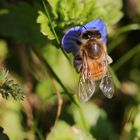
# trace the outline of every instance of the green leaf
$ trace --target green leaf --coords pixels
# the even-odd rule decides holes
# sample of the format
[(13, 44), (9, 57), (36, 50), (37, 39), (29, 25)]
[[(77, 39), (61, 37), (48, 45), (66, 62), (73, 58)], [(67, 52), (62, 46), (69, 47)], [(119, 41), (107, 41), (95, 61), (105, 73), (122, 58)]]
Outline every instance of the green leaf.
[(39, 23), (41, 27), (41, 30), (42, 34), (48, 37), (48, 39), (52, 40), (55, 39), (55, 38), (53, 34), (49, 25), (49, 21), (46, 15), (41, 11), (37, 12), (39, 13), (39, 15), (37, 19), (37, 23)]
[[(16, 102), (12, 100), (7, 100), (9, 101), (4, 101), (4, 103), (1, 107), (0, 114), (1, 114), (1, 118), (0, 123), (1, 125), (4, 129), (3, 133), (7, 134), (9, 138), (8, 140), (25, 139), (26, 139), (27, 135), (27, 134), (23, 129), (22, 125), (21, 124), (21, 117), (20, 112), (22, 108), (22, 106), (20, 102)], [(4, 140), (2, 139), (1, 138), (0, 136), (0, 139), (1, 140)], [(12, 130), (17, 130), (15, 131)]]
[[(64, 0), (56, 0), (52, 2), (51, 0), (47, 0), (50, 5), (52, 9), (52, 11), (48, 11), (52, 13), (53, 13), (55, 18), (53, 18), (55, 23), (57, 23), (57, 26), (64, 27), (68, 27), (68, 25), (73, 26), (86, 23), (97, 18), (102, 18), (105, 22), (107, 25), (109, 30), (111, 30), (113, 25), (119, 21), (123, 15), (121, 10), (122, 6), (122, 1), (120, 0), (114, 2), (113, 0), (104, 0), (106, 1), (98, 0), (99, 1), (93, 0), (85, 0), (87, 1), (79, 0), (68, 0), (70, 1)], [(112, 7), (116, 8), (112, 11)]]
[(139, 131), (140, 129), (140, 113), (137, 113), (137, 114), (134, 121), (134, 127), (138, 129)]
[(116, 74), (112, 68), (110, 66), (109, 69), (110, 73), (111, 72), (113, 80), (114, 83), (116, 88), (119, 89), (120, 89), (121, 85), (121, 84)]
[[(96, 1), (96, 8), (95, 6), (96, 11), (95, 13), (93, 9), (93, 13), (96, 17), (97, 18), (102, 18), (106, 24), (108, 29), (108, 32), (112, 32), (112, 28), (114, 25), (115, 24), (122, 18), (123, 14), (121, 10), (122, 6), (122, 2), (121, 0), (115, 1), (111, 0), (107, 0), (101, 1), (103, 0), (100, 0)], [(114, 9), (116, 10), (112, 10), (112, 6)]]
[(52, 0), (54, 1), (50, 0), (47, 0), (50, 5), (52, 9), (52, 12), (57, 19), (58, 17), (57, 9), (58, 7), (58, 0)]
[(61, 122), (57, 122), (57, 123), (54, 128), (53, 128), (51, 132), (48, 136), (47, 140), (74, 140), (75, 139), (74, 132), (73, 134), (72, 130), (69, 125), (64, 122), (60, 121)]
[[(50, 11), (49, 11), (47, 6), (43, 0), (42, 3), (43, 1), (43, 5), (45, 9), (46, 14), (50, 24), (51, 29), (53, 33), (58, 44), (60, 44), (60, 42), (56, 33), (55, 28), (56, 25), (55, 22), (54, 23), (50, 14)], [(53, 14), (52, 15), (53, 17)]]
[[(134, 109), (136, 114), (135, 115), (135, 119), (134, 117), (131, 121), (133, 121), (133, 124), (132, 122), (127, 122), (125, 127), (129, 126), (128, 127), (126, 130), (129, 131), (128, 134), (130, 140), (139, 139), (140, 138), (139, 134), (140, 130), (140, 114), (138, 109), (137, 112), (135, 107)], [(128, 120), (130, 121), (130, 119)]]
[(29, 45), (41, 46), (45, 44), (46, 42), (46, 38), (40, 33), (39, 26), (36, 22), (36, 20), (38, 13), (37, 14), (38, 8), (34, 5), (32, 6), (26, 3), (20, 2), (17, 4), (11, 4), (7, 5), (7, 7), (2, 9), (1, 7), (0, 12), (0, 36), (8, 38), (11, 38), (12, 40), (16, 40), (16, 42), (23, 43)]
[(96, 140), (88, 133), (86, 133), (78, 128), (74, 127), (69, 127), (71, 126), (66, 123), (67, 122), (60, 121), (59, 122), (58, 121), (52, 130), (49, 134), (46, 140), (86, 140), (84, 139), (89, 140)]
[[(101, 109), (97, 106), (91, 103), (87, 103), (85, 104), (81, 104), (80, 108), (78, 108), (78, 109), (72, 106), (71, 105), (70, 111), (73, 114), (75, 123), (76, 123), (76, 125), (82, 129), (87, 131), (88, 132), (90, 131), (93, 136), (98, 139), (111, 139), (113, 136), (115, 140), (115, 136), (116, 137), (113, 129), (111, 128), (113, 128), (109, 121), (107, 120), (107, 116), (106, 112), (102, 109)], [(87, 128), (85, 129), (85, 125)]]
[(4, 40), (0, 40), (0, 64), (3, 62), (7, 55), (8, 51), (7, 44)]
[(8, 99), (10, 97), (11, 97), (16, 100), (23, 100), (25, 95), (25, 94), (22, 87), (14, 82), (13, 80), (9, 79), (8, 72), (4, 69), (0, 69), (0, 94), (1, 94), (3, 98)]
[[(52, 66), (48, 63), (48, 61), (50, 59), (51, 61), (51, 59), (50, 57), (47, 61), (47, 59), (43, 58), (45, 57), (41, 55), (40, 50), (34, 48), (34, 51), (37, 56), (44, 65), (45, 65), (47, 72), (50, 77), (51, 78), (56, 80), (63, 89), (65, 94), (67, 94), (73, 103), (78, 106), (78, 105), (74, 97), (73, 96), (65, 86), (61, 80), (57, 75), (58, 72), (57, 71), (55, 72), (53, 68), (54, 67), (50, 67)], [(64, 70), (63, 73), (61, 68), (61, 74), (63, 75), (64, 74)], [(56, 62), (58, 63), (58, 57), (55, 57), (57, 60)], [(56, 55), (58, 56), (58, 54)], [(65, 76), (63, 76), (61, 76), (63, 77)]]
[(36, 91), (40, 98), (46, 100), (52, 96), (53, 96), (52, 93), (54, 92), (52, 87), (51, 83), (48, 78), (44, 78), (46, 79), (42, 79), (38, 84), (36, 87)]
[(71, 110), (74, 117), (75, 123), (81, 128), (85, 129), (85, 124), (87, 128), (88, 130), (92, 127), (90, 126), (95, 126), (97, 121), (100, 116), (103, 116), (101, 117), (106, 118), (106, 115), (104, 111), (100, 109), (95, 105), (90, 103), (85, 103), (87, 104), (81, 104), (80, 109), (78, 109), (74, 107), (71, 109), (73, 110)]
[(79, 16), (83, 9), (83, 5), (82, 4), (77, 2), (78, 1), (72, 0), (69, 1), (69, 2), (66, 0), (62, 0), (62, 2), (59, 2), (59, 9), (58, 9), (61, 15), (61, 17), (63, 20), (68, 22), (70, 20), (75, 20), (75, 18), (81, 18)]
[(112, 66), (115, 71), (117, 71), (124, 63), (128, 61), (131, 57), (140, 52), (140, 44), (138, 44), (138, 45), (134, 47), (126, 53), (114, 64), (112, 65), (114, 66)]
[(113, 37), (112, 41), (110, 42), (108, 51), (109, 53), (115, 49), (121, 41), (123, 41), (125, 37), (124, 34), (128, 33), (128, 32), (136, 30), (140, 30), (140, 24), (131, 24), (121, 27), (120, 26)]

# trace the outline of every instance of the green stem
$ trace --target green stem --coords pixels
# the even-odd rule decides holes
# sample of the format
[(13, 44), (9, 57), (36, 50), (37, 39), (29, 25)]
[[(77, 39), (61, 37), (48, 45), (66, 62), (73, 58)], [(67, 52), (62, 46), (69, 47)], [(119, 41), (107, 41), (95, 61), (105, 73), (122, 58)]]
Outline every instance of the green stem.
[(124, 40), (125, 36), (121, 34), (135, 30), (140, 30), (140, 24), (131, 24), (126, 26), (125, 26), (119, 29), (115, 35), (114, 36), (112, 41), (110, 42), (108, 50), (109, 53), (114, 50), (121, 41)]
[(68, 92), (68, 91), (65, 86), (64, 86), (62, 82), (58, 77), (51, 67), (48, 63), (46, 59), (44, 59), (44, 58), (39, 51), (40, 50), (38, 50), (35, 48), (33, 48), (33, 52), (34, 51), (36, 55), (40, 60), (46, 67), (48, 73), (50, 77), (55, 79), (60, 85), (64, 90), (65, 92), (74, 103), (78, 108), (79, 106), (75, 100), (72, 94)]
[(79, 111), (79, 112), (83, 126), (84, 130), (87, 131), (89, 130), (85, 119), (84, 116), (82, 108), (80, 106)]
[(126, 32), (134, 30), (140, 30), (140, 24), (131, 24), (126, 26), (125, 26), (119, 29), (116, 35), (114, 36), (116, 37), (125, 32)]
[(139, 52), (140, 50), (140, 44), (138, 44), (138, 45), (129, 51), (124, 55), (112, 66), (114, 70), (115, 71), (116, 71), (126, 62), (133, 56)]
[(55, 37), (58, 44), (60, 44), (60, 42), (54, 28), (52, 21), (50, 17), (49, 12), (46, 5), (45, 4), (44, 0), (42, 1), (43, 3), (43, 5), (45, 9), (45, 11), (49, 20), (51, 28)]
[(116, 88), (120, 89), (121, 84), (117, 76), (114, 71), (110, 66), (109, 68), (110, 73), (111, 72), (114, 83)]

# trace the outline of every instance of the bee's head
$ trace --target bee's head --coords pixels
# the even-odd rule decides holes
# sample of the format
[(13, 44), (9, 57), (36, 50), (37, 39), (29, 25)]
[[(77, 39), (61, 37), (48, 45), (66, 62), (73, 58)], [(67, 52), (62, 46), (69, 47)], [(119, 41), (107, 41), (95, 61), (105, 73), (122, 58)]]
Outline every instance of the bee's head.
[(92, 30), (88, 30), (84, 32), (81, 36), (81, 39), (89, 39), (96, 38), (101, 39), (101, 34), (98, 30), (94, 29)]

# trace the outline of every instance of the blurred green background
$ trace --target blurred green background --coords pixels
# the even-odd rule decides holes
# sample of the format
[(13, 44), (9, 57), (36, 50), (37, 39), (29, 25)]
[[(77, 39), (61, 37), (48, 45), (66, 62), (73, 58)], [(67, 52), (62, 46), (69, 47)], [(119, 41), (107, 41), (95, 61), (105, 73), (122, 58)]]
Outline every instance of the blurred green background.
[[(0, 61), (1, 71), (3, 67), (9, 71), (9, 77), (22, 86), (26, 94), (26, 95), (23, 101), (16, 101), (12, 99), (6, 100), (0, 97), (0, 140), (73, 140), (136, 140), (140, 139), (140, 0), (81, 0), (37, 0), (0, 0)], [(111, 100), (104, 97), (100, 91), (97, 91), (89, 101), (84, 104), (80, 103), (77, 96), (76, 97), (79, 76), (76, 72), (73, 66), (73, 56), (70, 54), (66, 54), (61, 45), (61, 40), (66, 31), (72, 27), (85, 24), (85, 23), (101, 17), (107, 26), (108, 32), (108, 52), (114, 61), (111, 67), (111, 72), (113, 76), (113, 80), (115, 85), (115, 92), (114, 96)], [(0, 76), (0, 89), (8, 90), (1, 85), (3, 76)], [(8, 94), (14, 94), (13, 90)]]

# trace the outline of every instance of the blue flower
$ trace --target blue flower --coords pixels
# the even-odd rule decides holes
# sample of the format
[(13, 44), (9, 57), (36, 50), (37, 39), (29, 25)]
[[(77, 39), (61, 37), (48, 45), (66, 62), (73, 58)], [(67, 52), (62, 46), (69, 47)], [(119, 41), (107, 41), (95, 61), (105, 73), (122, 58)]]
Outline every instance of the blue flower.
[(107, 43), (106, 37), (107, 33), (106, 25), (104, 23), (101, 19), (96, 19), (98, 20), (94, 20), (82, 26), (78, 26), (74, 27), (67, 31), (62, 40), (62, 45), (66, 52), (69, 52), (67, 53), (71, 52), (75, 53), (76, 52), (79, 50), (79, 46), (78, 43), (80, 40), (80, 35), (87, 30), (90, 30), (94, 28), (97, 30), (99, 30), (100, 34), (101, 32), (102, 39), (105, 44)]

